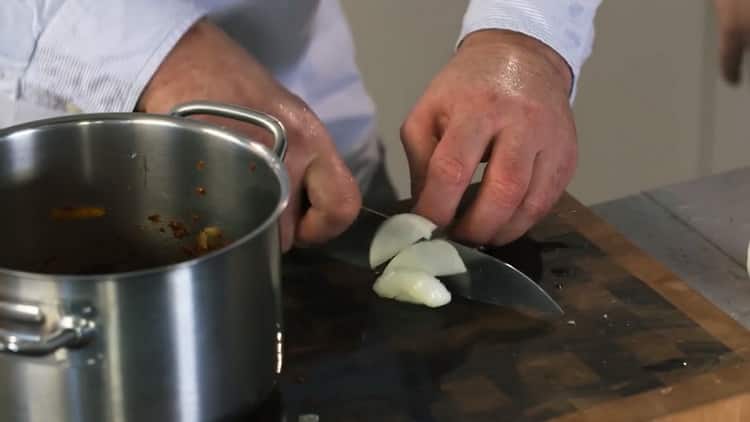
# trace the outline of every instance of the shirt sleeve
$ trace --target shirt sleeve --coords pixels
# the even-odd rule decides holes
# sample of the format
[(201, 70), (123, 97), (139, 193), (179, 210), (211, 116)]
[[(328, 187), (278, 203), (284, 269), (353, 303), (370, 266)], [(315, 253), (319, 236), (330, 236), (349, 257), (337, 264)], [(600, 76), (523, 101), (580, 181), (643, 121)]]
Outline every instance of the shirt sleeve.
[(91, 112), (132, 111), (141, 93), (162, 61), (181, 37), (194, 23), (208, 12), (190, 0), (69, 0), (61, 3), (53, 15), (43, 25), (25, 71), (20, 80), (19, 98), (53, 109), (73, 109)]
[(591, 53), (594, 35), (594, 17), (601, 0), (471, 0), (463, 21), (459, 42), (472, 32), (485, 29), (505, 29), (525, 34), (542, 42), (554, 49), (567, 63), (572, 71), (574, 83), (572, 99), (575, 95), (579, 73), (583, 64)]

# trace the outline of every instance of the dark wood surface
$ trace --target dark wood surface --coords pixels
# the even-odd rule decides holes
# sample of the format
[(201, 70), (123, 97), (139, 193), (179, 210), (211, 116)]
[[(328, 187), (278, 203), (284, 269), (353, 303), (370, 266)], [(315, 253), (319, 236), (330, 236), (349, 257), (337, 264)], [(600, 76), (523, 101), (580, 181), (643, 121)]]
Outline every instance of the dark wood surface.
[(702, 420), (723, 411), (727, 421), (740, 420), (748, 409), (744, 393), (750, 391), (750, 374), (747, 363), (750, 351), (750, 334), (698, 295), (657, 262), (640, 252), (610, 227), (570, 197), (564, 197), (553, 214), (521, 242), (494, 252), (530, 273), (561, 303), (567, 315), (551, 323), (532, 319), (502, 308), (472, 303), (457, 298), (447, 307), (431, 309), (379, 299), (370, 290), (376, 274), (306, 252), (285, 256), (284, 288), (286, 337), (285, 366), (280, 391), (273, 397), (291, 422), (303, 414), (317, 414), (321, 421), (551, 421), (649, 420), (661, 418), (666, 421)]

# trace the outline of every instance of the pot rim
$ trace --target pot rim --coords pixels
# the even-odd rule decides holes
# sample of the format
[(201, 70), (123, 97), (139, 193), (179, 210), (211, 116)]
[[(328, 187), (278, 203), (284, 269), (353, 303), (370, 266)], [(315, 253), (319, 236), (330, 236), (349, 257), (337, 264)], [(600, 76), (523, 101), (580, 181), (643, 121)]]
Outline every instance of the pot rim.
[(0, 142), (4, 142), (3, 138), (29, 130), (38, 130), (65, 124), (77, 124), (92, 125), (115, 121), (125, 124), (136, 124), (163, 125), (200, 132), (205, 136), (213, 137), (232, 144), (265, 161), (276, 177), (279, 183), (280, 197), (276, 206), (266, 219), (248, 233), (228, 245), (200, 256), (176, 263), (128, 272), (91, 274), (86, 275), (41, 273), (16, 270), (0, 266), (0, 277), (8, 276), (18, 278), (45, 280), (57, 280), (62, 279), (80, 281), (109, 281), (114, 279), (137, 278), (163, 273), (168, 273), (195, 266), (236, 249), (253, 239), (266, 230), (273, 224), (279, 221), (281, 214), (288, 205), (290, 193), (288, 174), (281, 159), (262, 143), (253, 140), (248, 137), (215, 125), (181, 117), (135, 112), (131, 113), (122, 112), (118, 113), (88, 113), (37, 120), (0, 129)]

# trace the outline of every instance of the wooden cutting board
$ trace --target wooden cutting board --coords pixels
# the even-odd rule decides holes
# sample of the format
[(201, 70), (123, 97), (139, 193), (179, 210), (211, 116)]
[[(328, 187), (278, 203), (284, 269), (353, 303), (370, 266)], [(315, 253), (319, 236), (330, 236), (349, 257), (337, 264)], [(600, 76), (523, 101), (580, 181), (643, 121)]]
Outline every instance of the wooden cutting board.
[(547, 324), (504, 309), (455, 299), (450, 305), (436, 310), (379, 299), (370, 290), (376, 274), (309, 253), (295, 253), (285, 258), (284, 292), (286, 337), (284, 374), (279, 396), (288, 420), (297, 422), (298, 415), (315, 414), (323, 421), (629, 421), (633, 420), (686, 421), (750, 421), (750, 333), (688, 287), (662, 265), (645, 255), (575, 199), (565, 196), (553, 214), (531, 232), (528, 238), (506, 248), (491, 251), (532, 274), (566, 311), (564, 318)]

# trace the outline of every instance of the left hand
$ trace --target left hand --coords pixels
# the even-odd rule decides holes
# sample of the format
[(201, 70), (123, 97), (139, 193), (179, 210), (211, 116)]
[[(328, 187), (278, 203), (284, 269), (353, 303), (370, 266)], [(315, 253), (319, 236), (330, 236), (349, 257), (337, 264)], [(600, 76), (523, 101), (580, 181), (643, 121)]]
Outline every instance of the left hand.
[(503, 244), (518, 238), (549, 211), (572, 178), (577, 160), (576, 132), (569, 101), (572, 75), (565, 61), (547, 45), (521, 34), (499, 30), (486, 30), (470, 34), (449, 63), (433, 80), (402, 126), (401, 135), (411, 171), (412, 194), (417, 200), (414, 211), (445, 227), (453, 222), (460, 201), (485, 153), (489, 151), (489, 160), (477, 197), (456, 223), (453, 234), (460, 239), (477, 244)]
[[(356, 181), (337, 151), (330, 135), (321, 121), (303, 101), (283, 87), (261, 63), (214, 24), (205, 19), (195, 24), (180, 40), (161, 64), (142, 93), (136, 109), (151, 113), (166, 113), (178, 104), (195, 100), (215, 101), (267, 112), (279, 119), (287, 130), (288, 150), (284, 163), (289, 175), (290, 187), (289, 203), (280, 219), (281, 248), (285, 252), (294, 245), (301, 246), (325, 242), (343, 232), (358, 215), (361, 205), (361, 197)], [(203, 120), (214, 122), (259, 140), (267, 139), (267, 133), (248, 124), (214, 117), (202, 116)]]

